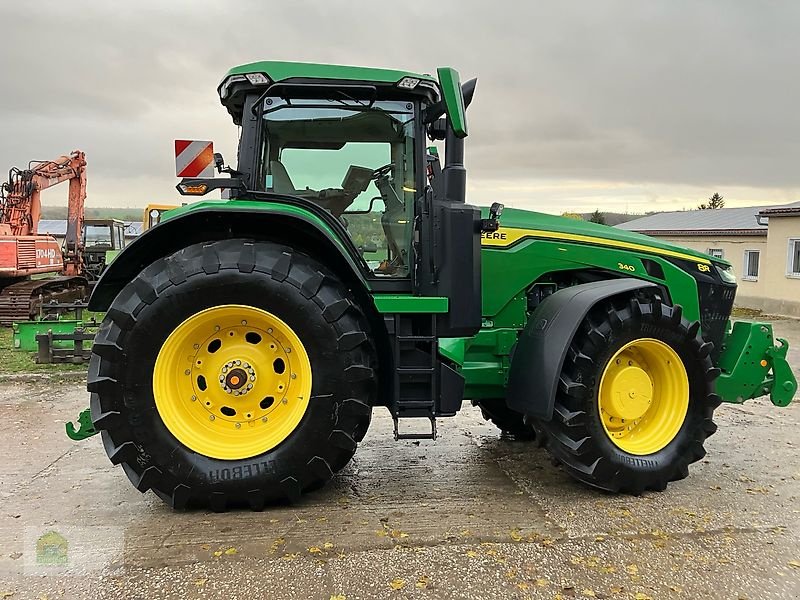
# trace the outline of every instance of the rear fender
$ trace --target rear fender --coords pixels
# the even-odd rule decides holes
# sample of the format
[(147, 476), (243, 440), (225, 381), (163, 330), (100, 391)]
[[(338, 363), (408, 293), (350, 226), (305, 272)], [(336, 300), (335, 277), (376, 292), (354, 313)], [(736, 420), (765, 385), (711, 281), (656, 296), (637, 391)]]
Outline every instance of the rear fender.
[(632, 278), (624, 278), (582, 284), (560, 290), (545, 298), (531, 316), (517, 343), (510, 368), (506, 399), (509, 407), (521, 413), (543, 420), (551, 420), (556, 392), (563, 363), (570, 344), (580, 324), (594, 305), (607, 298), (644, 289), (657, 288), (656, 284)]
[(119, 292), (147, 266), (157, 260), (193, 244), (232, 238), (267, 239), (288, 245), (324, 258), (324, 262), (356, 291), (366, 292), (366, 284), (357, 262), (361, 260), (356, 250), (349, 249), (350, 241), (341, 239), (318, 217), (312, 213), (289, 206), (259, 202), (256, 208), (222, 208), (211, 206), (190, 209), (167, 220), (146, 231), (119, 253), (103, 274), (94, 289), (89, 302), (89, 310), (101, 312), (107, 310)]

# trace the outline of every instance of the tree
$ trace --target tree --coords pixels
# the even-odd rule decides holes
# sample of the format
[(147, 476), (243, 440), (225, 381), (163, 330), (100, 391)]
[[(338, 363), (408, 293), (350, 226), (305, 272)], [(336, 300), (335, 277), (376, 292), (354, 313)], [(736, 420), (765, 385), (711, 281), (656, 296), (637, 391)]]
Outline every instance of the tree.
[(605, 215), (597, 209), (591, 214), (588, 220), (593, 223), (601, 224), (606, 225), (606, 220)]
[(714, 193), (712, 197), (710, 197), (708, 203), (702, 203), (698, 205), (698, 209), (703, 210), (711, 210), (720, 209), (724, 208), (725, 203), (723, 198), (724, 197), (717, 193)]

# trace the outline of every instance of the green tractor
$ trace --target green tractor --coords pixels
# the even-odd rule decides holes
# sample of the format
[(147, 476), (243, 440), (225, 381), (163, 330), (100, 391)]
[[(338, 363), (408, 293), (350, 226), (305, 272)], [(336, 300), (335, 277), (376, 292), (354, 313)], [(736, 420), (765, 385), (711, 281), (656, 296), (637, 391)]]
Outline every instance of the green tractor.
[[(774, 339), (769, 323), (729, 322), (737, 285), (729, 262), (607, 226), (493, 205), (483, 210), (465, 203), (464, 137), (476, 80), (461, 84), (454, 68), (439, 68), (436, 77), (403, 71), (287, 62), (259, 62), (232, 68), (218, 88), (221, 101), (240, 130), (237, 166), (230, 167), (216, 154), (216, 168), (228, 177), (183, 179), (177, 189), (188, 197), (222, 189), (222, 200), (200, 200), (171, 211), (117, 256), (95, 287), (89, 309), (107, 313), (95, 340), (88, 378), (91, 408), (83, 413), (76, 439), (100, 432), (106, 452), (140, 491), (152, 490), (173, 508), (206, 506), (215, 510), (293, 500), (323, 485), (348, 463), (367, 430), (374, 407), (386, 407), (393, 417), (395, 439), (436, 439), (436, 418), (454, 416), (467, 398), (501, 429), (542, 443), (571, 476), (599, 489), (638, 494), (686, 477), (689, 465), (704, 456), (704, 440), (716, 430), (712, 415), (719, 404), (769, 395), (777, 406), (789, 404), (798, 386), (786, 362), (787, 342)], [(428, 140), (443, 141), (444, 164)]]
[(124, 234), (125, 226), (124, 221), (113, 219), (85, 219), (83, 230), (83, 268), (85, 276), (91, 281), (96, 281), (107, 267), (126, 246), (126, 239)]

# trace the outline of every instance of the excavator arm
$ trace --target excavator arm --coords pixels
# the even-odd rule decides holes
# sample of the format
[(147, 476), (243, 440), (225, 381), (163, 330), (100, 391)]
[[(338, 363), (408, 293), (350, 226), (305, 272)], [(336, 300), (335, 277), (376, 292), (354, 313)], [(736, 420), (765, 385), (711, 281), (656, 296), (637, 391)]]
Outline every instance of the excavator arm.
[(32, 161), (26, 170), (12, 168), (9, 174), (9, 181), (3, 184), (0, 196), (0, 235), (23, 236), (32, 236), (37, 234), (41, 211), (41, 192), (60, 183), (69, 181), (69, 189), (67, 227), (65, 241), (65, 256), (64, 275), (80, 275), (82, 268), (82, 254), (83, 244), (82, 237), (86, 191), (86, 160), (83, 151), (76, 150), (69, 154), (50, 161)]
[[(9, 172), (9, 180), (0, 187), (0, 326), (32, 318), (42, 303), (52, 300), (69, 302), (86, 296), (88, 284), (84, 274), (83, 222), (86, 193), (86, 161), (84, 153), (78, 150), (50, 161), (32, 161), (26, 169), (12, 168)], [(65, 242), (62, 249), (52, 236), (38, 234), (42, 191), (65, 182), (69, 184), (68, 216)], [(34, 280), (29, 277), (44, 274), (51, 276)]]

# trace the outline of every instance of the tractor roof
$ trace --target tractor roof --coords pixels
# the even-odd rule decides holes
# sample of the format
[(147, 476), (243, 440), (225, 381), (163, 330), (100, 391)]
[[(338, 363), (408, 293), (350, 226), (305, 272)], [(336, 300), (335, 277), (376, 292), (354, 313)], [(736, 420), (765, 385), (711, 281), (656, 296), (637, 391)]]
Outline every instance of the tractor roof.
[[(379, 87), (396, 87), (399, 82), (407, 78), (418, 81), (428, 94), (432, 92), (438, 96), (438, 83), (435, 77), (410, 71), (366, 67), (279, 61), (260, 61), (237, 66), (230, 69), (223, 79), (218, 89), (221, 101), (238, 124), (241, 118), (244, 96), (248, 92), (259, 88), (263, 89), (274, 82), (303, 83), (318, 81), (322, 83), (339, 82), (343, 84), (364, 84)], [(413, 88), (400, 88), (408, 92), (413, 92)], [(259, 74), (267, 78), (259, 81)]]
[(431, 75), (399, 70), (326, 64), (277, 61), (260, 61), (234, 67), (227, 73), (226, 77), (237, 74), (244, 75), (251, 73), (262, 73), (266, 75), (273, 81), (281, 81), (294, 78), (311, 79), (324, 79), (343, 80), (368, 83), (396, 83), (405, 77), (411, 77), (436, 82), (435, 78)]

